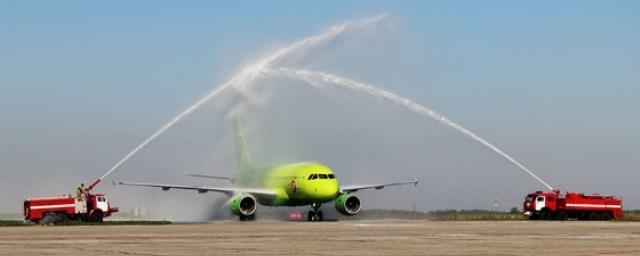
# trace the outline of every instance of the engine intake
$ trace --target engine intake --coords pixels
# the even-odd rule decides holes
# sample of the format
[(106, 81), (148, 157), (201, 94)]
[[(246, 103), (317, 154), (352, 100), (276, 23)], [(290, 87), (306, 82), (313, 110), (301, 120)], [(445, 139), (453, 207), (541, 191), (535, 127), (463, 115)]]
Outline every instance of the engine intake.
[(340, 195), (335, 200), (336, 204), (335, 206), (337, 211), (344, 215), (353, 215), (358, 214), (361, 208), (361, 203), (358, 197), (345, 193)]
[(254, 214), (256, 210), (256, 200), (252, 195), (244, 193), (235, 195), (231, 199), (231, 211), (235, 214), (244, 217), (250, 216)]

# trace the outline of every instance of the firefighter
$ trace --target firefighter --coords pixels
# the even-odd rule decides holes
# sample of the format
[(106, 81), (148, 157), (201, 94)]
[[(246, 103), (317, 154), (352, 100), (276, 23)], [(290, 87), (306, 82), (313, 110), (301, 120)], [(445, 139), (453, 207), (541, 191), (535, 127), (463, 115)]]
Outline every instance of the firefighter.
[(77, 197), (79, 201), (83, 201), (83, 199), (85, 196), (86, 188), (85, 190), (84, 183), (81, 183), (79, 187), (77, 187), (76, 192), (76, 197)]

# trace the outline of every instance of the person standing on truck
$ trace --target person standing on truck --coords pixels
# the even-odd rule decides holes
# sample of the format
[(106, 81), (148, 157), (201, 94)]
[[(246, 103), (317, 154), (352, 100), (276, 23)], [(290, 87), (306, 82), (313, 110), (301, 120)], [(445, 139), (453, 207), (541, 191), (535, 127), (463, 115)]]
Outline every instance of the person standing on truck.
[(84, 186), (84, 183), (81, 183), (79, 187), (77, 187), (76, 192), (76, 198), (78, 198), (78, 201), (84, 201), (85, 193), (86, 190)]

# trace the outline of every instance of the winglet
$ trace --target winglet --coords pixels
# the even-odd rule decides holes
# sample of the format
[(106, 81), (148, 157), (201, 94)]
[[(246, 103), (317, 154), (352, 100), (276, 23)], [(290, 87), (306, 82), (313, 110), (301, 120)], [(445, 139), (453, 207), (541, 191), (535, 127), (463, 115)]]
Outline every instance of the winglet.
[(414, 180), (414, 187), (418, 187), (417, 186), (419, 182), (417, 178)]

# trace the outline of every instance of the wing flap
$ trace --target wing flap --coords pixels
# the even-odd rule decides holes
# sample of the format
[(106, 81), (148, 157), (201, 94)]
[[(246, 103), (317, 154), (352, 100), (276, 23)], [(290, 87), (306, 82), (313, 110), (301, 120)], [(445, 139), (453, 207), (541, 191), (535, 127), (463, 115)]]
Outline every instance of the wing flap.
[(341, 187), (340, 190), (342, 192), (355, 192), (359, 190), (368, 189), (374, 189), (378, 190), (382, 189), (386, 187), (412, 184), (417, 187), (418, 181), (419, 180), (415, 179), (411, 181), (407, 181), (388, 183), (381, 184), (359, 185), (350, 185)]

